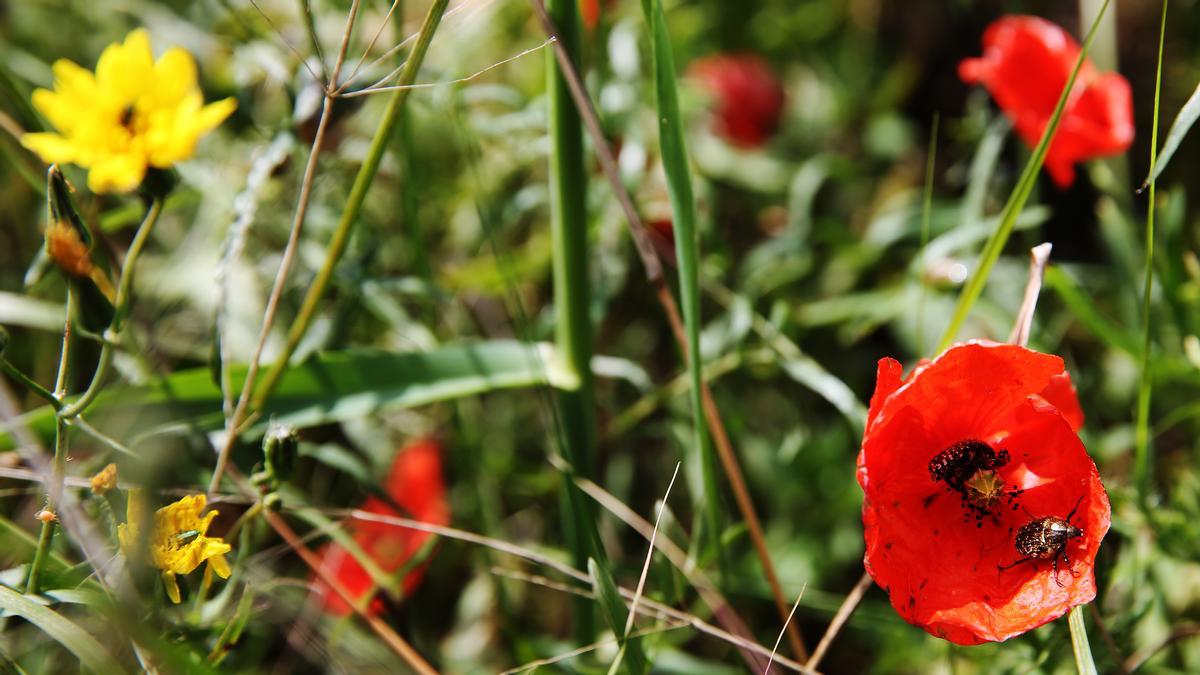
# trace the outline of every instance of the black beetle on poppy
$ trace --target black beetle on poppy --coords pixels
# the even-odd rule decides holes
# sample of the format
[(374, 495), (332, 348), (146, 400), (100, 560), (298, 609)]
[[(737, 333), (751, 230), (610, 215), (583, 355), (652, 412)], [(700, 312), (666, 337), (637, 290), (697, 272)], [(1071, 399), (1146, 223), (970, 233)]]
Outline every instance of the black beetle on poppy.
[[(1010, 460), (1009, 452), (1003, 449), (997, 450), (984, 441), (971, 439), (958, 442), (934, 456), (927, 465), (932, 481), (945, 483), (950, 489), (960, 494), (963, 507), (968, 510), (963, 520), (967, 520), (974, 514), (977, 527), (982, 527), (984, 518), (990, 516), (996, 520), (993, 509), (1002, 498), (1006, 498), (1013, 508), (1017, 508), (1016, 498), (1021, 494), (1020, 490), (1004, 490), (1005, 482), (997, 475), (996, 470), (1008, 464)], [(932, 501), (932, 496), (925, 504)]]

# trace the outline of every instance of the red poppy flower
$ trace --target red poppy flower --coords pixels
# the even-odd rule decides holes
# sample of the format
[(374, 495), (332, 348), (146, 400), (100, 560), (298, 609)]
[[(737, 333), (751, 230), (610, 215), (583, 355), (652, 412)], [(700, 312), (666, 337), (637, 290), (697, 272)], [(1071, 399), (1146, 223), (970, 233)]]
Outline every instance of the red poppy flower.
[[(1059, 618), (1073, 606), (1089, 602), (1095, 597), (1094, 557), (1110, 523), (1110, 505), (1095, 466), (1076, 433), (1073, 421), (1083, 421), (1061, 358), (1016, 346), (983, 341), (955, 345), (902, 380), (900, 363), (890, 358), (881, 359), (858, 464), (858, 480), (864, 492), (865, 566), (877, 584), (888, 592), (892, 605), (905, 620), (959, 645), (1003, 640)], [(1068, 519), (1073, 527), (1082, 528), (1082, 535), (1067, 538), (1065, 547), (1032, 559), (1016, 547), (1021, 528), (1047, 517)], [(984, 468), (934, 482), (935, 463), (965, 446), (988, 450)]]
[[(969, 84), (979, 83), (985, 86), (1014, 125), (1017, 132), (1031, 149), (1036, 146), (1051, 117), (1080, 52), (1079, 44), (1061, 27), (1043, 19), (1031, 16), (1006, 16), (992, 23), (983, 35), (983, 56), (963, 60), (959, 67), (960, 77)], [(1074, 163), (1092, 158), (1123, 153), (1130, 147), (1134, 134), (1131, 88), (1126, 79), (1118, 73), (1099, 73), (1089, 61), (1084, 61), (1059, 127), (1046, 155), (1045, 167), (1059, 187), (1069, 186), (1074, 180)]]
[(757, 55), (742, 54), (738, 55), (715, 55), (692, 62), (687, 72), (709, 90), (715, 99), (714, 124), (716, 132), (732, 143), (745, 147), (760, 147), (778, 128), (785, 100), (784, 90), (768, 64)]
[[(401, 510), (394, 508), (386, 499), (370, 496), (358, 509), (374, 514), (409, 518), (439, 525), (448, 524), (450, 515), (443, 481), (439, 443), (431, 439), (422, 439), (408, 445), (397, 454), (384, 486), (385, 493)], [(423, 546), (431, 534), (375, 521), (353, 520), (348, 528), (353, 539), (372, 559), (381, 570), (389, 574), (397, 573)], [(353, 598), (360, 599), (375, 592), (376, 586), (367, 570), (341, 546), (331, 542), (322, 549), (322, 569), (337, 579)], [(351, 607), (317, 580), (315, 585), (327, 612), (344, 617), (351, 612)], [(402, 582), (403, 596), (411, 594), (420, 582), (424, 571), (423, 567), (410, 570)], [(369, 611), (380, 612), (383, 603), (376, 597), (369, 606)]]

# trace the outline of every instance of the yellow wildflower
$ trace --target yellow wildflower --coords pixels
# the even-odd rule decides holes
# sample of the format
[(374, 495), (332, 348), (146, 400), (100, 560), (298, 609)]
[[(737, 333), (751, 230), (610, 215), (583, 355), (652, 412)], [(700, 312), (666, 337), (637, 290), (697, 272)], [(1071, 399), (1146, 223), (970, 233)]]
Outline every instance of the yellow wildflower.
[[(183, 498), (158, 510), (154, 516), (154, 526), (147, 539), (150, 564), (159, 569), (168, 595), (173, 602), (179, 603), (182, 598), (174, 575), (191, 573), (204, 561), (215, 574), (223, 578), (229, 578), (231, 571), (223, 555), (231, 551), (231, 546), (218, 537), (207, 537), (206, 532), (217, 511), (210, 511), (201, 518), (207, 499), (201, 494)], [(128, 557), (136, 556), (141, 536), (141, 520), (144, 510), (142, 493), (138, 490), (130, 490), (127, 511), (127, 523), (118, 526), (118, 538), (123, 553)]]
[(118, 469), (116, 463), (110, 463), (91, 478), (91, 491), (98, 496), (102, 495), (116, 487), (118, 479)]
[(123, 43), (112, 43), (101, 54), (94, 74), (69, 60), (59, 59), (53, 66), (54, 90), (36, 89), (31, 100), (59, 133), (25, 133), (21, 142), (49, 163), (74, 163), (89, 170), (88, 184), (93, 193), (133, 191), (142, 181), (149, 166), (164, 169), (193, 155), (198, 138), (220, 124), (237, 106), (232, 97), (206, 105), (198, 85), (195, 61), (186, 51), (175, 46), (154, 62), (148, 32), (139, 28), (128, 35)]

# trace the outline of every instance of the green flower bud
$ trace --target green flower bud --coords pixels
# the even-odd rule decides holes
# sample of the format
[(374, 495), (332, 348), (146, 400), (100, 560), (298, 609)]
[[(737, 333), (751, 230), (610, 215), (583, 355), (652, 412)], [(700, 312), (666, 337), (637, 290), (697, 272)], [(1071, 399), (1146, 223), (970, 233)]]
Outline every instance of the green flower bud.
[(298, 450), (298, 439), (294, 428), (287, 425), (272, 424), (264, 437), (263, 446), (265, 472), (276, 481), (285, 481), (289, 479), (294, 468)]

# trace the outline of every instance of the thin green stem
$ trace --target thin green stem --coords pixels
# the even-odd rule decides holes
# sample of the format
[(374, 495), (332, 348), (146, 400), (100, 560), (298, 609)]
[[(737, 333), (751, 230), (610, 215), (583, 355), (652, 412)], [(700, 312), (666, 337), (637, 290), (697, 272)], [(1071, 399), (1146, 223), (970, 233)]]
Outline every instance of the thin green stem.
[(25, 387), (47, 401), (56, 411), (61, 409), (62, 405), (60, 400), (54, 393), (47, 389), (24, 373), (2, 356), (0, 356), (0, 372), (4, 372)]
[(1003, 209), (1000, 222), (985, 244), (976, 270), (962, 290), (951, 321), (936, 349), (939, 353), (947, 348), (955, 337), (973, 306), (981, 294), (991, 270), (998, 259), (1025, 204), (1031, 194), (1051, 143), (1058, 128), (1078, 75), (1087, 57), (1088, 52), (1111, 0), (1105, 0), (1094, 20), (1082, 46), (1080, 53), (1060, 96), (1055, 109), (1041, 137)]
[[(575, 474), (587, 478), (593, 477), (595, 434), (593, 378), (590, 364), (593, 348), (586, 206), (587, 195), (581, 118), (559, 64), (551, 57), (546, 60), (549, 131), (552, 143), (550, 157), (550, 215), (553, 255), (554, 302), (556, 321), (556, 341), (562, 366), (579, 385), (572, 389), (558, 391), (558, 403), (562, 421), (562, 443), (564, 455)], [(563, 475), (563, 527), (574, 565), (582, 570), (592, 558), (605, 564), (589, 502), (583, 498), (571, 475)], [(558, 38), (575, 68), (579, 68), (581, 25), (575, 0), (549, 0), (546, 9), (559, 31)], [(575, 602), (575, 637), (579, 643), (591, 642), (595, 632), (592, 603), (582, 598)]]
[(410, 91), (407, 87), (413, 83), (448, 4), (448, 0), (434, 0), (427, 14), (414, 47), (400, 76), (399, 84), (402, 88), (394, 90), (374, 135), (366, 157), (356, 176), (346, 203), (329, 243), (325, 261), (312, 282), (289, 332), (286, 345), (256, 389), (250, 405), (257, 410), (272, 393), (296, 348), (311, 324), (318, 305), (329, 285), (335, 268), (343, 253), (356, 223), (366, 196), (372, 184)]
[[(1149, 183), (1145, 238), (1145, 258), (1144, 287), (1141, 318), (1143, 331), (1141, 344), (1139, 385), (1136, 408), (1134, 479), (1140, 502), (1144, 506), (1148, 505), (1150, 489), (1150, 473), (1149, 422), (1152, 382), (1150, 362), (1151, 350), (1151, 312), (1153, 281), (1154, 227), (1156, 205), (1156, 178), (1152, 177)], [(1157, 160), (1158, 130), (1162, 75), (1163, 52), (1168, 2), (1163, 0), (1156, 77), (1154, 105), (1150, 146), (1150, 167), (1154, 166)]]
[(1078, 673), (1082, 675), (1097, 675), (1098, 671), (1092, 654), (1082, 612), (1083, 605), (1072, 608), (1069, 614), (1069, 625), (1072, 642), (1074, 658)]
[(131, 308), (133, 283), (137, 262), (162, 211), (164, 201), (160, 198), (154, 198), (132, 242), (123, 264), (115, 301), (113, 320), (101, 345), (101, 350), (92, 380), (83, 394), (74, 402), (61, 408), (58, 413), (61, 418), (68, 419), (79, 415), (87, 409), (102, 389), (102, 385), (111, 364), (116, 341), (123, 327), (123, 323)]

